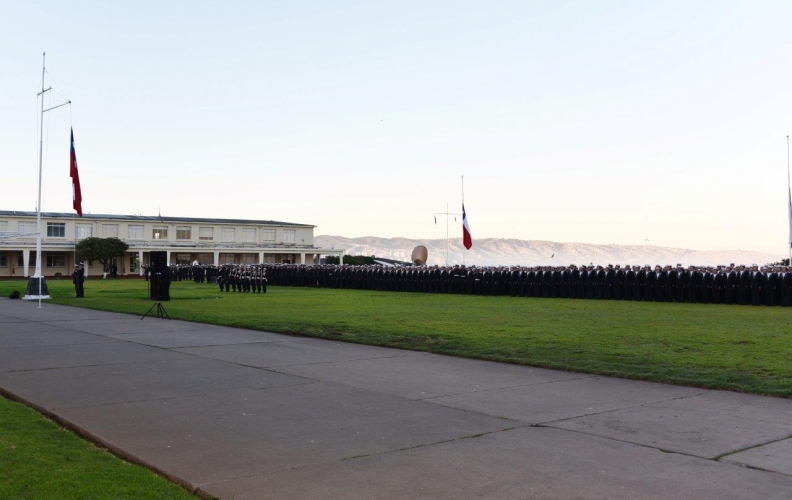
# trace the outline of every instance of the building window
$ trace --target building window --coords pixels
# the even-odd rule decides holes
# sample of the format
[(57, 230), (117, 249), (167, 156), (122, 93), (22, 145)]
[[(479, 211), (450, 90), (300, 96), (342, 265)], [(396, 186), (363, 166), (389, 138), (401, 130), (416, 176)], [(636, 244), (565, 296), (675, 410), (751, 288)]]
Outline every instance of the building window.
[(254, 228), (243, 228), (242, 231), (242, 241), (245, 242), (256, 242), (256, 229)]
[(262, 232), (262, 237), (263, 241), (270, 241), (274, 242), (276, 238), (276, 230), (274, 229), (263, 229)]
[(2, 253), (1, 255), (0, 253), (0, 268), (3, 268), (8, 267), (8, 260), (7, 255), (6, 253)]
[(37, 222), (18, 222), (18, 231), (21, 233), (37, 233)]
[(192, 264), (191, 256), (192, 255), (188, 253), (186, 254), (178, 253), (180, 254), (176, 254), (176, 262), (177, 264), (186, 265)]
[(168, 239), (168, 226), (153, 226), (152, 233), (152, 239), (156, 240), (163, 239)]
[(220, 253), (219, 256), (219, 263), (222, 264), (232, 264), (236, 263), (235, 260), (235, 254), (225, 253)]
[(231, 242), (235, 241), (235, 228), (224, 228), (226, 227), (222, 228), (222, 241), (227, 242)]
[[(18, 254), (17, 265), (19, 267), (24, 267), (24, 257), (23, 252), (19, 252)], [(30, 267), (35, 267), (36, 263), (36, 253), (34, 252), (30, 254), (29, 268)]]
[(0, 232), (7, 232), (8, 228), (8, 222), (6, 221), (0, 221)]
[(75, 235), (77, 239), (81, 239), (85, 238), (92, 237), (92, 232), (93, 226), (90, 224), (76, 224), (75, 229)]
[(105, 224), (102, 226), (103, 238), (118, 238), (119, 232), (119, 226), (116, 224)]
[(47, 237), (65, 237), (65, 227), (66, 227), (65, 223), (49, 222), (47, 224)]
[(253, 265), (257, 263), (257, 255), (255, 254), (243, 254), (242, 257), (242, 264)]
[(213, 228), (211, 227), (200, 227), (199, 230), (199, 240), (213, 240)]
[(142, 240), (144, 237), (144, 225), (128, 225), (128, 238), (135, 240)]
[(65, 267), (66, 260), (66, 256), (64, 252), (48, 252), (46, 260), (46, 267), (54, 267), (61, 268)]
[(191, 227), (187, 226), (177, 226), (176, 231), (176, 240), (191, 240)]
[(293, 243), (295, 242), (296, 230), (292, 229), (286, 229), (283, 231), (284, 239), (284, 243)]

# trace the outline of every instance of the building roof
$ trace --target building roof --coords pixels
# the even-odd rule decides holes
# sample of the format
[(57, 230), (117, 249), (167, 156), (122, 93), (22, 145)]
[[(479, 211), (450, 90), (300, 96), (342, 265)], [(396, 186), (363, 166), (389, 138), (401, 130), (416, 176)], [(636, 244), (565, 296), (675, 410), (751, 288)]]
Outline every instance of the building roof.
[[(117, 220), (122, 221), (138, 221), (145, 222), (211, 224), (232, 224), (267, 225), (293, 227), (305, 227), (314, 228), (314, 225), (265, 220), (233, 219), (207, 218), (174, 217), (168, 216), (119, 215), (111, 214), (84, 214), (83, 219)], [(38, 212), (20, 211), (8, 211), (0, 210), (0, 217), (36, 217)], [(42, 218), (51, 218), (80, 219), (73, 213), (41, 212)]]

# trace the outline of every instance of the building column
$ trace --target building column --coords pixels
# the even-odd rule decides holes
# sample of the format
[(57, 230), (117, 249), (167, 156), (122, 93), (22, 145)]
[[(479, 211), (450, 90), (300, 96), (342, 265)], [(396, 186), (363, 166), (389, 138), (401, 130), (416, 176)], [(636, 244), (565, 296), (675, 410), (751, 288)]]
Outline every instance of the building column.
[(139, 275), (142, 276), (144, 275), (143, 264), (143, 251), (141, 250), (137, 252), (138, 254), (138, 267)]
[(339, 253), (339, 265), (343, 264), (343, 253)]
[(172, 251), (168, 250), (166, 252), (166, 263), (169, 267), (171, 264), (171, 252)]
[(214, 256), (214, 265), (217, 266), (219, 265), (219, 256), (220, 252), (219, 251), (215, 251), (213, 252)]
[(23, 253), (23, 275), (25, 278), (29, 277), (29, 273), (30, 255), (31, 250), (26, 249), (22, 251)]
[(264, 252), (259, 252), (258, 255), (258, 262), (259, 264), (263, 264), (264, 262)]
[(307, 255), (303, 252), (301, 253), (300, 254), (300, 260), (299, 264), (305, 264), (305, 255)]

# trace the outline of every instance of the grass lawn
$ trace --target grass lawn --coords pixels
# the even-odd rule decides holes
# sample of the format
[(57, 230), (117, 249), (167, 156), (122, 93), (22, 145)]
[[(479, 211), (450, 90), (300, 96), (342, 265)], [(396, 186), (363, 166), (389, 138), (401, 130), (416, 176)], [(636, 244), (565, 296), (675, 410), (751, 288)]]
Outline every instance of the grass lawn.
[(61, 428), (26, 406), (0, 397), (0, 498), (7, 500), (37, 499), (58, 500), (78, 499), (185, 500), (198, 498), (180, 487), (167, 481), (145, 468), (127, 463), (83, 440), (74, 434)]
[[(266, 295), (220, 293), (216, 285), (175, 282), (171, 288), (171, 302), (163, 303), (171, 318), (378, 345), (629, 378), (788, 397), (792, 397), (792, 309), (778, 307), (498, 297), (277, 287), (271, 287)], [(88, 280), (85, 285), (85, 298), (76, 300), (70, 280), (49, 280), (51, 302), (142, 315), (150, 306), (144, 280)], [(24, 292), (25, 283), (0, 281), (0, 296), (6, 296), (14, 289)]]

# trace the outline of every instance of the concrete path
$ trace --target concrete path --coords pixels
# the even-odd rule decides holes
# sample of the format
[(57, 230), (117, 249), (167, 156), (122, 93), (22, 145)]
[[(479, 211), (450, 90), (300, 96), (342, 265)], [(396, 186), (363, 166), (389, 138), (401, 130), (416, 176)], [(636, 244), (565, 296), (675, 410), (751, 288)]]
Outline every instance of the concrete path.
[(791, 499), (792, 490), (792, 400), (655, 384), (243, 330), (111, 313), (0, 299), (0, 388), (110, 448), (199, 490), (202, 495), (231, 499), (687, 499)]

